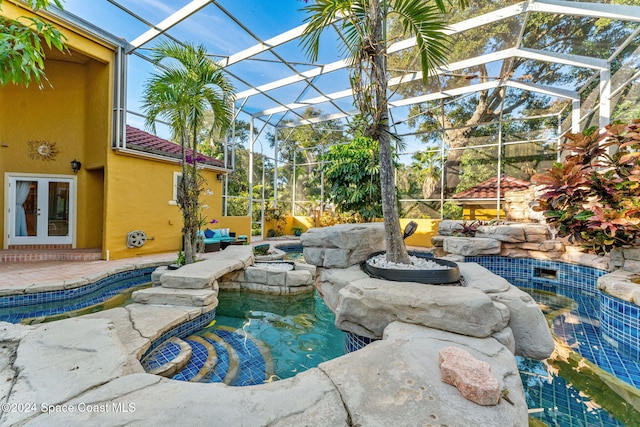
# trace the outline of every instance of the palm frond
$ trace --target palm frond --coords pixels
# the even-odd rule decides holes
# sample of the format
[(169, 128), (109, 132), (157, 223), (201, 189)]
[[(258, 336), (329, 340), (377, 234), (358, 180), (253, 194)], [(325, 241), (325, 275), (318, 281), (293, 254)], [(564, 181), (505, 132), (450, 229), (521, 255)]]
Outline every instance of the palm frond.
[(417, 47), (420, 55), (423, 77), (423, 81), (426, 82), (427, 78), (435, 73), (438, 67), (446, 63), (448, 51), (448, 38), (445, 32), (447, 24), (438, 4), (416, 0), (396, 0), (390, 13), (399, 14), (399, 20), (405, 35), (415, 35)]
[(302, 10), (307, 12), (307, 16), (304, 21), (307, 25), (300, 40), (300, 44), (308, 57), (313, 62), (317, 61), (319, 53), (320, 39), (323, 32), (330, 24), (339, 19), (350, 15), (353, 0), (317, 0), (302, 8)]

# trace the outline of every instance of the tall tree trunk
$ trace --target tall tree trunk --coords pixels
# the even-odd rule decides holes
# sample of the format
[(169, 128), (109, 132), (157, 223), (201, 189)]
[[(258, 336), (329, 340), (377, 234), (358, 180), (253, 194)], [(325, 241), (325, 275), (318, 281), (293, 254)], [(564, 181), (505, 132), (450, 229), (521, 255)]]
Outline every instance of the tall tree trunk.
[(386, 48), (383, 31), (383, 13), (380, 9), (379, 0), (369, 0), (372, 25), (373, 44), (374, 52), (369, 56), (372, 66), (372, 75), (375, 94), (375, 110), (373, 116), (373, 135), (379, 141), (380, 161), (380, 175), (382, 199), (382, 209), (384, 222), (387, 257), (387, 261), (399, 263), (410, 264), (411, 262), (404, 243), (403, 236), (400, 226), (395, 185), (394, 181), (391, 143), (388, 112), (386, 62)]
[(188, 139), (186, 130), (183, 127), (180, 138), (182, 149), (182, 178), (179, 190), (179, 203), (183, 218), (183, 246), (185, 259), (185, 263), (189, 264), (193, 262), (195, 256), (194, 239), (190, 225), (190, 206), (191, 204), (188, 196), (190, 185), (190, 176), (186, 154), (188, 146)]

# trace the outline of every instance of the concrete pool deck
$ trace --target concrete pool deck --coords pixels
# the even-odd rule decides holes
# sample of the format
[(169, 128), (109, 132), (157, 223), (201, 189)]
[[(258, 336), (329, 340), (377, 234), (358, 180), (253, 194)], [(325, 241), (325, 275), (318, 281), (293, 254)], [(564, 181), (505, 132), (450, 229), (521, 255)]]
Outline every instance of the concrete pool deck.
[[(44, 286), (101, 274), (106, 274), (121, 270), (130, 266), (149, 266), (166, 264), (175, 261), (177, 257), (176, 252), (169, 252), (116, 260), (76, 261), (48, 261), (26, 262), (0, 262), (0, 295), (30, 288), (36, 285)], [(300, 245), (300, 239), (275, 239), (252, 242), (252, 246), (269, 243), (273, 246), (288, 245)], [(217, 252), (199, 254), (200, 259), (208, 259), (214, 256)]]
[[(42, 285), (82, 278), (87, 276), (118, 271), (131, 265), (152, 265), (169, 263), (175, 261), (177, 257), (176, 252), (170, 252), (109, 261), (102, 260), (92, 261), (49, 261), (27, 262), (0, 262), (0, 290), (11, 289), (17, 290), (30, 288), (35, 284)], [(215, 253), (199, 254), (203, 259), (207, 259)]]

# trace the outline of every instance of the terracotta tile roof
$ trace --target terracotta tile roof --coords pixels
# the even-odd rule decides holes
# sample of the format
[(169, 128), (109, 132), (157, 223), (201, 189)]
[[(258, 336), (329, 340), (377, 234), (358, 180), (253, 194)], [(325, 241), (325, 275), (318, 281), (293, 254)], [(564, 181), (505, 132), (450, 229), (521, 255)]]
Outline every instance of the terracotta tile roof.
[[(497, 177), (493, 177), (473, 187), (454, 195), (453, 199), (495, 198), (496, 198), (497, 184)], [(503, 198), (505, 191), (514, 190), (522, 190), (530, 188), (531, 183), (508, 176), (502, 176), (500, 183), (500, 197)]]
[[(126, 145), (129, 149), (180, 159), (181, 157), (181, 146), (177, 144), (128, 125), (126, 127)], [(200, 154), (197, 162), (215, 166), (224, 167), (224, 162), (220, 160), (216, 159)], [(187, 156), (190, 157), (193, 150), (187, 149)]]

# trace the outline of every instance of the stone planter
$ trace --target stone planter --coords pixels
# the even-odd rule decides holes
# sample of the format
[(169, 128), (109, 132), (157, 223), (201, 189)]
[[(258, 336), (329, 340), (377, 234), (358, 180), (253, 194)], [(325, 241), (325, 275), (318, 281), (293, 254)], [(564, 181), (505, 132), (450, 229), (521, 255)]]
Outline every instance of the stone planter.
[(451, 261), (435, 258), (428, 258), (432, 261), (447, 268), (419, 270), (409, 269), (389, 269), (381, 268), (369, 265), (367, 261), (371, 258), (383, 253), (383, 251), (372, 253), (361, 265), (362, 269), (371, 277), (386, 280), (406, 282), (413, 282), (438, 285), (453, 284), (460, 280), (460, 272), (456, 263)]
[(295, 270), (295, 262), (293, 261), (281, 260), (275, 260), (271, 261), (267, 260), (263, 260), (259, 261), (255, 261), (253, 266), (261, 268), (266, 267), (270, 265), (285, 265), (290, 266), (290, 270)]

